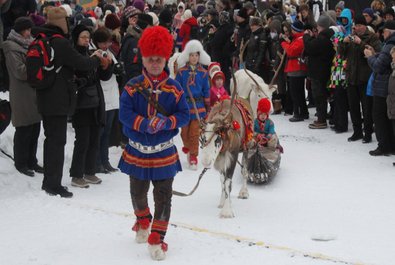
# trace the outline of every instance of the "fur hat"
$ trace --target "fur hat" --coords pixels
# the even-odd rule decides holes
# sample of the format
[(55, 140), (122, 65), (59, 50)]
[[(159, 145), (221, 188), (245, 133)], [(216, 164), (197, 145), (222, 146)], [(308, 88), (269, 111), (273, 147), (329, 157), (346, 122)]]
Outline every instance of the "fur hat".
[(117, 15), (113, 14), (110, 14), (106, 16), (105, 21), (105, 27), (109, 29), (114, 30), (121, 27), (121, 22)]
[(135, 7), (134, 6), (130, 6), (126, 8), (125, 9), (123, 13), (123, 16), (127, 19), (133, 16), (137, 15), (142, 12), (141, 11)]
[(271, 103), (267, 98), (263, 98), (259, 100), (257, 108), (257, 112), (260, 113), (266, 113), (268, 116), (271, 109)]
[(60, 6), (61, 8), (62, 6), (63, 10), (64, 8), (67, 14), (67, 17), (71, 17), (73, 12), (72, 11), (71, 7), (69, 6), (71, 5), (65, 4), (64, 4)]
[(211, 59), (209, 55), (205, 52), (202, 45), (200, 41), (196, 40), (192, 40), (188, 41), (184, 49), (180, 55), (177, 60), (177, 63), (179, 68), (185, 66), (189, 61), (189, 55), (192, 53), (199, 53), (199, 63), (203, 65), (208, 65), (211, 63)]
[(164, 57), (167, 61), (170, 57), (173, 49), (173, 38), (167, 29), (161, 26), (154, 26), (144, 30), (142, 35), (138, 43), (141, 53), (143, 57), (157, 56)]
[(304, 30), (304, 26), (302, 22), (298, 20), (296, 20), (292, 23), (291, 28), (291, 29), (295, 31), (300, 33), (301, 32)]
[(34, 26), (33, 22), (32, 21), (29, 17), (20, 17), (16, 19), (15, 22), (13, 29), (16, 31), (14, 32), (20, 33), (25, 30), (30, 29)]
[(209, 75), (211, 79), (211, 80), (215, 80), (217, 77), (221, 77), (224, 81), (225, 80), (225, 76), (223, 72), (221, 70), (220, 64), (217, 62), (213, 62), (209, 65), (208, 69)]
[(60, 7), (53, 7), (49, 9), (47, 13), (47, 24), (56, 26), (62, 29), (63, 33), (65, 34), (69, 33), (67, 18), (67, 13), (64, 8)]
[(157, 15), (153, 12), (148, 12), (147, 14), (151, 16), (153, 21), (153, 26), (155, 26), (159, 25), (159, 19)]

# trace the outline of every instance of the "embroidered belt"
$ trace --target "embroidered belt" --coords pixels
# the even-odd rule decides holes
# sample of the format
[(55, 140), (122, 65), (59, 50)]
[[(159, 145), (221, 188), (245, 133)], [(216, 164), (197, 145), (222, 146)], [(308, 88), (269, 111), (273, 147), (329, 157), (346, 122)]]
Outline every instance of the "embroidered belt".
[(141, 144), (137, 142), (135, 142), (129, 139), (129, 145), (134, 148), (138, 150), (140, 152), (146, 154), (151, 154), (160, 152), (174, 146), (174, 144), (173, 139), (169, 139), (171, 140), (159, 144), (154, 146), (146, 146)]

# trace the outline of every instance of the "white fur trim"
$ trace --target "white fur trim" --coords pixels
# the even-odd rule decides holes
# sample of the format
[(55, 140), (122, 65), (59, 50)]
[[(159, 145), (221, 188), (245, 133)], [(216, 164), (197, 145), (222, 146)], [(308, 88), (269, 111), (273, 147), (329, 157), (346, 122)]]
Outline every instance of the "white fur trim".
[(162, 244), (158, 244), (152, 245), (148, 244), (148, 250), (152, 259), (155, 260), (164, 260), (166, 257), (166, 253), (162, 250), (161, 245)]
[(180, 68), (186, 65), (189, 61), (189, 54), (199, 52), (200, 54), (199, 59), (199, 63), (203, 65), (208, 65), (211, 63), (211, 59), (209, 55), (205, 52), (201, 43), (197, 40), (191, 40), (186, 44), (185, 48), (177, 59), (178, 67), (179, 68)]
[(139, 229), (136, 233), (135, 241), (138, 243), (147, 243), (148, 238), (149, 234), (149, 229)]
[(180, 2), (177, 7), (177, 9), (181, 6), (185, 11), (185, 4), (182, 2)]
[(71, 5), (65, 4), (61, 5), (61, 6), (66, 12), (68, 17), (71, 17), (72, 15), (72, 10), (70, 6)]
[(151, 16), (153, 20), (153, 26), (155, 26), (159, 25), (159, 19), (157, 15), (153, 12), (148, 12), (147, 14)]

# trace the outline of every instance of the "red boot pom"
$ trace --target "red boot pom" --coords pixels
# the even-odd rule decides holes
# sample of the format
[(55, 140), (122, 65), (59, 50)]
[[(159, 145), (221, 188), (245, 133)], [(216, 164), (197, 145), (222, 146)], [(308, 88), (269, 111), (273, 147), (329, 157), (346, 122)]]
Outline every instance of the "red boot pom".
[(156, 232), (152, 232), (149, 236), (148, 239), (148, 243), (151, 245), (160, 244), (161, 242), (160, 234)]
[(183, 153), (188, 154), (189, 153), (189, 149), (185, 147), (182, 147), (182, 149)]
[(150, 219), (148, 218), (143, 218), (145, 219), (140, 219), (136, 220), (136, 221), (133, 227), (132, 226), (132, 230), (137, 232), (138, 230), (143, 229), (148, 229), (150, 225)]

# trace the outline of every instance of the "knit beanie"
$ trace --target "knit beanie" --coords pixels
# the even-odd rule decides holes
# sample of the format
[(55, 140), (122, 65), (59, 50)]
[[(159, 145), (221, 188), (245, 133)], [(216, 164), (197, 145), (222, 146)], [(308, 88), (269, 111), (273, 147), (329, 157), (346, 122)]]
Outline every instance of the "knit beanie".
[(302, 22), (298, 20), (295, 20), (292, 24), (291, 26), (292, 30), (293, 30), (300, 33), (301, 32), (304, 30), (304, 26)]
[(271, 104), (270, 101), (266, 98), (263, 98), (259, 100), (257, 108), (257, 112), (260, 113), (266, 113), (268, 116), (271, 108)]
[(345, 2), (343, 1), (339, 1), (336, 5), (334, 9), (334, 10), (339, 9), (344, 10), (345, 6)]
[(366, 27), (367, 23), (365, 17), (361, 14), (357, 14), (354, 19), (354, 24), (356, 25), (360, 24), (361, 25), (365, 25)]
[(123, 16), (127, 19), (140, 13), (141, 13), (141, 11), (135, 7), (134, 6), (130, 6), (126, 8), (123, 13)]
[(68, 34), (69, 32), (68, 24), (67, 19), (67, 14), (65, 10), (61, 7), (51, 7), (47, 12), (47, 24), (59, 27), (60, 28), (61, 28), (64, 34)]
[(383, 29), (395, 30), (395, 21), (391, 20), (387, 21), (384, 23)]
[(113, 14), (110, 14), (106, 16), (105, 21), (105, 27), (109, 29), (114, 30), (120, 27), (121, 26), (121, 22), (117, 15)]
[(372, 18), (374, 19), (375, 17), (374, 12), (372, 8), (365, 8), (362, 13), (366, 13), (367, 14)]
[(136, 8), (142, 12), (144, 12), (145, 4), (143, 0), (135, 0), (132, 5)]
[(35, 26), (40, 26), (46, 23), (46, 21), (44, 17), (36, 14), (31, 14), (30, 17)]
[(317, 23), (317, 25), (325, 29), (328, 29), (331, 25), (331, 21), (329, 17), (330, 16), (325, 15), (321, 15), (318, 20)]
[(32, 21), (29, 17), (20, 17), (16, 19), (15, 22), (13, 29), (16, 31), (14, 32), (20, 33), (25, 30), (30, 29), (34, 26), (33, 22)]

